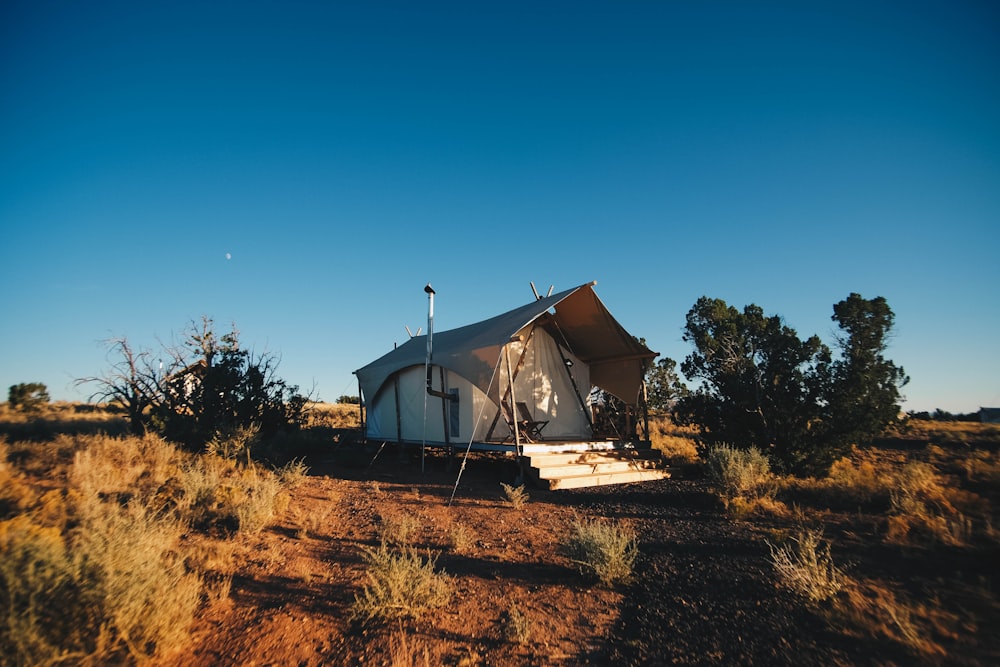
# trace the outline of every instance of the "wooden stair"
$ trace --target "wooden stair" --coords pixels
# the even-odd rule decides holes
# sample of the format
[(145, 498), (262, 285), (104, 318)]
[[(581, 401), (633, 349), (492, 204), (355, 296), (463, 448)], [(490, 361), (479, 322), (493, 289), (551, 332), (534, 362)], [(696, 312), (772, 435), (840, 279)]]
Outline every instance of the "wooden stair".
[(653, 449), (620, 449), (614, 450), (555, 453), (531, 453), (524, 456), (529, 466), (528, 478), (537, 486), (551, 490), (591, 487), (605, 485), (657, 480), (671, 477), (660, 452)]

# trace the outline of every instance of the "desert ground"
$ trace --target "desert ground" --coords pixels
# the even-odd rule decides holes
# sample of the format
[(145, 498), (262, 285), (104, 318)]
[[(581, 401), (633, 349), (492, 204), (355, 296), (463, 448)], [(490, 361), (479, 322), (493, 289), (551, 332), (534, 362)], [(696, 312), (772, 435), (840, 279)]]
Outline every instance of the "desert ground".
[[(500, 455), (471, 455), (459, 479), (460, 460), (429, 450), (422, 470), (419, 452), (356, 445), (341, 429), (327, 429), (325, 444), (306, 454), (269, 521), (251, 530), (227, 529), (223, 523), (185, 524), (171, 548), (201, 583), (197, 606), (181, 640), (140, 650), (124, 641), (107, 653), (118, 663), (172, 665), (827, 665), (1000, 665), (1000, 610), (995, 589), (1000, 540), (991, 524), (1000, 481), (1000, 431), (987, 425), (949, 426), (930, 423), (907, 424), (874, 448), (856, 451), (825, 480), (771, 479), (767, 492), (724, 498), (706, 477), (685, 433), (662, 425), (654, 438), (673, 464), (671, 479), (577, 490), (525, 489), (528, 498), (515, 503), (500, 482), (514, 484), (516, 463)], [(107, 426), (95, 427), (82, 417), (57, 428), (14, 419), (4, 426), (7, 485), (1, 527), (25, 516), (52, 523), (51, 492), (64, 493), (80, 479), (80, 449), (131, 442)], [(427, 609), (359, 615), (359, 600), (372, 585), (373, 554), (382, 546), (414, 554), (444, 582), (445, 601)], [(630, 577), (606, 584), (566, 555), (566, 533), (584, 520), (633, 530), (638, 551)], [(775, 551), (799, 539), (811, 529), (829, 549), (825, 565), (835, 568), (838, 585), (829, 594), (813, 600), (776, 565)], [(914, 471), (925, 473), (904, 512), (898, 494)], [(22, 654), (3, 658), (3, 664), (31, 664)], [(97, 664), (93, 653), (64, 663)], [(137, 476), (137, 487), (160, 474), (148, 471)], [(9, 619), (0, 640), (10, 642), (13, 624)], [(0, 549), (13, 544), (0, 529)], [(170, 484), (155, 482), (160, 497)]]

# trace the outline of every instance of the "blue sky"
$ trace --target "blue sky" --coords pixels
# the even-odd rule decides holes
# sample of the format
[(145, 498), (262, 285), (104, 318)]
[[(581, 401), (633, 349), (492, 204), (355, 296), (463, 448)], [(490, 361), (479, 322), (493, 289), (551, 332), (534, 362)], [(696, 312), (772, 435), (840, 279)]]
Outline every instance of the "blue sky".
[(966, 411), (1000, 403), (1000, 12), (992, 2), (662, 2), (444, 3), (380, 2), (47, 3), (14, 1), (0, 7), (0, 385), (43, 381), (57, 400), (87, 397), (71, 381), (107, 368), (103, 339), (125, 335), (136, 347), (157, 348), (206, 314), (223, 330), (235, 322), (244, 344), (280, 356), (279, 376), (328, 400), (358, 392), (352, 372), (426, 324), (425, 282), (437, 288), (435, 330), (459, 327), (531, 301), (530, 280), (542, 291), (597, 281), (597, 292), (620, 323), (663, 355), (680, 360), (692, 350), (681, 339), (685, 314), (702, 294), (781, 315), (803, 338), (814, 333), (833, 344), (832, 305), (854, 292), (886, 298), (897, 316), (890, 356), (912, 377), (905, 409)]

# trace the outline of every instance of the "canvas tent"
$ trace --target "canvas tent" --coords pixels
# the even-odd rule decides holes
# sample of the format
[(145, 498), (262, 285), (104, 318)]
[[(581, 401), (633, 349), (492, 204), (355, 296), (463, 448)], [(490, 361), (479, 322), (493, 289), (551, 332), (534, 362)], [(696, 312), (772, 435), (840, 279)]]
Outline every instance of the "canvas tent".
[(515, 439), (509, 416), (517, 403), (524, 403), (533, 419), (546, 422), (540, 436), (546, 441), (585, 441), (593, 438), (590, 409), (585, 401), (592, 386), (598, 387), (634, 406), (638, 401), (645, 369), (656, 354), (637, 341), (612, 316), (588, 283), (532, 302), (489, 319), (452, 330), (434, 333), (429, 367), (427, 335), (418, 336), (356, 371), (366, 412), (365, 426), (367, 439), (400, 442), (424, 442), (428, 444), (511, 443)]

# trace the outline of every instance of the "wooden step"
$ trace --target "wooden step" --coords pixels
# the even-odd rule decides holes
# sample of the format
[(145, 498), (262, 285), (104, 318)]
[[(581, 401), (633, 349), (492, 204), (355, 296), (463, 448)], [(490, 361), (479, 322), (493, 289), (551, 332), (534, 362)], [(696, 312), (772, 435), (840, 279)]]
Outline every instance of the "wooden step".
[(531, 454), (527, 456), (532, 466), (537, 467), (547, 467), (563, 465), (582, 465), (596, 463), (624, 461), (660, 461), (662, 454), (657, 450), (615, 450), (611, 451), (601, 451)]
[(669, 478), (671, 474), (664, 470), (641, 470), (637, 471), (574, 476), (543, 480), (542, 487), (547, 482), (548, 489), (553, 490), (590, 487), (615, 484), (650, 481)]
[(655, 450), (625, 450), (532, 454), (524, 458), (529, 461), (531, 478), (539, 486), (553, 490), (647, 481), (668, 478), (670, 473), (665, 470), (661, 452)]

